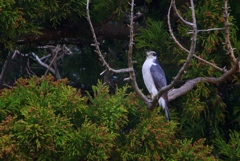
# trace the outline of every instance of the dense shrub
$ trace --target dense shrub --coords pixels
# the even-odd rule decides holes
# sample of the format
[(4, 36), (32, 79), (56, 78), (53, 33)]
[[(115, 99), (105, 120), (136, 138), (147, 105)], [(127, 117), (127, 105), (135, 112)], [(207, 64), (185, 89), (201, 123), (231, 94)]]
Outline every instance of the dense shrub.
[(211, 155), (212, 147), (204, 145), (204, 138), (194, 143), (190, 140), (178, 138), (178, 124), (172, 121), (170, 123), (166, 122), (165, 117), (159, 114), (159, 110), (150, 111), (146, 110), (144, 105), (137, 97), (134, 93), (127, 92), (128, 87), (117, 88), (115, 95), (110, 95), (108, 87), (100, 82), (95, 86), (93, 86), (93, 96), (84, 97), (73, 88), (67, 85), (67, 80), (53, 81), (53, 76), (48, 76), (40, 79), (35, 77), (28, 79), (19, 79), (13, 89), (5, 89), (1, 91), (0, 102), (0, 134), (0, 156), (1, 160), (109, 160), (177, 160), (181, 157), (181, 160), (216, 160)]

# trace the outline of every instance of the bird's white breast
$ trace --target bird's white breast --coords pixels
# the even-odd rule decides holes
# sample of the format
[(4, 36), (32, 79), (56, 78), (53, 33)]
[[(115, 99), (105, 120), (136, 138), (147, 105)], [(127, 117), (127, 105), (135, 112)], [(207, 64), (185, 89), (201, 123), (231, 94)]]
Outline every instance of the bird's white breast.
[(150, 94), (155, 96), (158, 92), (156, 88), (155, 89), (155, 85), (150, 71), (150, 67), (153, 65), (157, 65), (155, 63), (154, 64), (152, 59), (146, 59), (142, 67), (142, 73), (144, 82)]

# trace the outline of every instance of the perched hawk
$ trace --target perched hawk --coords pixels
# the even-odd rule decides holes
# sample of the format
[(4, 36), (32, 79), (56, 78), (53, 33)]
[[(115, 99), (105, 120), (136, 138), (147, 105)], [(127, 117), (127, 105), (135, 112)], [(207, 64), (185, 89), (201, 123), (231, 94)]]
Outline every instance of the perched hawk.
[[(159, 63), (157, 57), (156, 52), (152, 51), (149, 51), (145, 53), (147, 54), (146, 59), (142, 67), (142, 69), (143, 79), (146, 87), (151, 95), (152, 98), (156, 95), (161, 88), (167, 85), (166, 77), (164, 72)], [(158, 101), (160, 106), (165, 110), (165, 113), (167, 121), (170, 121), (169, 110), (167, 105), (168, 103), (168, 99), (167, 92), (165, 92), (160, 98)]]

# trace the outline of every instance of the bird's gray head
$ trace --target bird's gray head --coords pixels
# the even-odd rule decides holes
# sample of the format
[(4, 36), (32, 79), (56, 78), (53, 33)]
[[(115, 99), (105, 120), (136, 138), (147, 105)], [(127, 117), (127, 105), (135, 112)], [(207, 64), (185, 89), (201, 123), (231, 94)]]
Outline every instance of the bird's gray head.
[(156, 59), (157, 57), (157, 55), (155, 51), (147, 51), (146, 54), (147, 59)]

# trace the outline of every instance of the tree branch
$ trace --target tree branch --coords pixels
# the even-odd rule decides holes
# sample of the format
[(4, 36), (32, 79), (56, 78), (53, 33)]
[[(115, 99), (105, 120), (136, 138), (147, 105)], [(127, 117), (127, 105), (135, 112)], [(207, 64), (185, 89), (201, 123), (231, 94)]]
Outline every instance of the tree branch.
[(42, 61), (33, 51), (32, 54), (39, 64), (44, 67), (48, 69), (48, 67), (52, 74), (53, 73), (55, 76), (55, 70), (51, 67), (49, 67), (46, 63), (42, 62)]
[[(168, 11), (167, 17), (168, 21), (168, 24), (169, 32), (171, 36), (174, 41), (181, 49), (187, 53), (189, 53), (189, 50), (182, 46), (182, 45), (176, 38), (172, 30), (171, 24), (170, 22), (170, 18), (171, 8), (174, 6), (175, 9), (173, 9), (177, 12), (176, 6), (175, 4), (175, 0), (172, 0)], [(192, 55), (200, 61), (206, 64), (211, 66), (216, 69), (222, 72), (226, 72), (227, 70), (225, 68), (221, 68), (212, 63), (211, 63), (208, 61), (201, 58), (195, 54)], [(179, 17), (180, 19), (181, 17), (178, 13)], [(191, 34), (193, 34), (193, 31), (191, 31)], [(197, 33), (199, 31), (198, 29)]]
[(228, 19), (229, 17), (228, 8), (229, 10), (228, 4), (228, 0), (224, 0), (224, 16), (225, 22), (224, 26), (225, 30), (225, 40), (226, 50), (228, 51), (228, 55), (229, 53), (232, 60), (232, 62), (236, 62), (236, 59), (234, 53), (234, 49), (233, 49), (230, 41), (230, 37), (229, 28), (230, 24)]
[[(54, 56), (47, 69), (44, 75), (46, 77), (48, 72), (53, 64), (54, 63), (56, 63), (57, 57), (58, 54), (61, 49), (59, 45), (57, 45), (54, 50), (52, 49), (50, 49), (52, 53), (53, 56), (54, 54)], [(57, 67), (53, 70), (55, 70), (55, 73), (54, 73), (57, 80), (61, 79), (61, 77), (58, 71)]]
[[(192, 27), (191, 25), (193, 32), (191, 39), (191, 44), (190, 49), (187, 56), (186, 61), (183, 65), (174, 79), (170, 84), (162, 88), (158, 93), (153, 99), (150, 105), (146, 108), (151, 109), (155, 108), (156, 104), (157, 104), (158, 100), (164, 92), (168, 91), (169, 90), (175, 86), (180, 78), (181, 78), (184, 73), (185, 69), (186, 70), (190, 63), (191, 58), (192, 58), (194, 53), (195, 53), (196, 44), (197, 34), (197, 27), (195, 13), (194, 5), (193, 0), (190, 0), (191, 7), (190, 7), (192, 14), (192, 25), (193, 23)], [(173, 0), (172, 0), (169, 9), (168, 17), (170, 18), (170, 14), (172, 3), (176, 2)], [(170, 20), (169, 21), (170, 23)]]
[[(229, 17), (227, 2), (228, 4), (227, 0), (225, 0), (224, 7), (224, 8), (225, 28), (224, 26), (225, 34), (225, 41), (227, 48), (228, 53), (229, 53), (232, 60), (234, 64), (233, 65), (231, 69), (227, 71), (228, 70), (223, 69), (224, 74), (221, 76), (217, 78), (213, 77), (199, 77), (189, 80), (183, 85), (179, 88), (175, 89), (173, 89), (168, 93), (169, 101), (171, 101), (177, 98), (178, 97), (183, 95), (190, 91), (191, 89), (195, 87), (197, 83), (202, 82), (204, 82), (212, 84), (217, 84), (221, 83), (225, 81), (231, 77), (237, 72), (238, 72), (240, 67), (239, 68), (240, 60), (240, 54), (237, 59), (235, 57), (233, 51), (233, 49), (230, 42), (229, 28), (228, 15)], [(219, 68), (219, 70), (222, 69), (216, 66), (215, 68)], [(209, 63), (208, 62), (204, 62), (207, 64)], [(212, 66), (212, 64), (208, 64), (210, 65)]]
[(87, 19), (89, 23), (92, 33), (94, 42), (95, 43), (91, 45), (93, 46), (97, 49), (95, 51), (98, 55), (103, 64), (103, 67), (104, 65), (107, 69), (108, 70), (115, 73), (123, 73), (133, 71), (133, 68), (120, 69), (116, 70), (110, 67), (108, 63), (106, 61), (100, 49), (99, 44), (97, 40), (96, 36), (91, 20), (89, 10), (89, 0), (87, 0), (86, 11), (87, 15)]
[(186, 25), (193, 26), (194, 24), (185, 20), (179, 13), (176, 7), (175, 0), (171, 1), (171, 6), (173, 6), (175, 12), (182, 22), (186, 24)]
[(197, 83), (204, 82), (212, 84), (219, 84), (225, 81), (230, 77), (234, 75), (239, 69), (239, 65), (238, 65), (240, 61), (240, 57), (239, 57), (232, 68), (221, 76), (217, 78), (213, 77), (199, 77), (186, 81), (186, 83), (180, 87), (175, 89), (170, 90), (168, 93), (169, 102), (170, 101), (172, 101), (181, 96), (187, 93), (195, 87)]
[(225, 68), (221, 68), (212, 63), (209, 63), (211, 62), (204, 60), (206, 59), (203, 59), (200, 57), (194, 54), (193, 56), (199, 60), (200, 61), (210, 66), (211, 66), (216, 69), (220, 71), (225, 73), (225, 72), (229, 71)]
[[(133, 69), (133, 64), (132, 55), (133, 51), (134, 37), (134, 29), (133, 25), (134, 27), (133, 17), (134, 7), (135, 3), (134, 5), (134, 0), (132, 0), (131, 4), (129, 5), (131, 6), (130, 21), (129, 27), (130, 31), (129, 43), (128, 58), (128, 67), (132, 69)], [(147, 106), (150, 106), (150, 102), (147, 98), (141, 91), (138, 86), (137, 81), (136, 83), (136, 78), (135, 71), (133, 70), (129, 72), (130, 76), (130, 79), (132, 83), (132, 85), (135, 91), (140, 98), (141, 99), (145, 102)]]
[[(215, 31), (219, 30), (217, 31), (222, 30), (224, 30), (224, 28), (209, 28), (211, 29), (199, 30), (197, 31), (200, 32), (204, 32)], [(188, 34), (192, 34), (192, 31), (189, 31)]]

